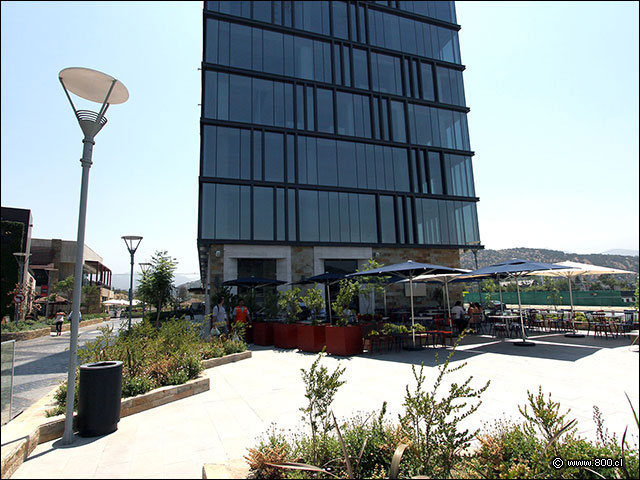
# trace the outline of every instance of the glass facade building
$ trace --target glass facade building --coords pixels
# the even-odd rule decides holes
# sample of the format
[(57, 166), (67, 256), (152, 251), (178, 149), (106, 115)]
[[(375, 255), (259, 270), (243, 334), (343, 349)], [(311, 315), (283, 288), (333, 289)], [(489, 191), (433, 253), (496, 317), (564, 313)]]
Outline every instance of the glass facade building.
[[(203, 281), (212, 257), (221, 258), (227, 246), (240, 245), (258, 247), (340, 247), (343, 255), (347, 247), (375, 249), (402, 248), (403, 253), (428, 249), (454, 250), (480, 244), (467, 114), (454, 1), (205, 1), (203, 15), (203, 38), (201, 140), (198, 243)], [(278, 278), (292, 279), (291, 255), (287, 274)], [(220, 269), (232, 275), (232, 270), (221, 264)]]

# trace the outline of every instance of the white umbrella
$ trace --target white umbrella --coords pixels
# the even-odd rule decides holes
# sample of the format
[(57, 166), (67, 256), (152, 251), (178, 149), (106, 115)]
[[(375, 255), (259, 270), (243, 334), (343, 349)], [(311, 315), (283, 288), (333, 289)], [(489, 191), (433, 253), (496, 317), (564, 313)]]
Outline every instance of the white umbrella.
[[(129, 301), (125, 300), (116, 299), (112, 299), (103, 302), (103, 305), (112, 306), (127, 306), (129, 305)], [(141, 300), (133, 299), (132, 303), (134, 304), (132, 305), (137, 305), (141, 302), (139, 301)]]
[(457, 269), (460, 273), (446, 274), (428, 274), (420, 275), (414, 278), (414, 282), (418, 282), (422, 281), (427, 282), (433, 282), (431, 281), (442, 283), (444, 289), (448, 315), (449, 320), (451, 321), (451, 311), (450, 307), (449, 290), (448, 286), (452, 281), (456, 280), (458, 276), (471, 271), (467, 269)]
[(551, 276), (567, 278), (569, 283), (569, 287), (571, 310), (571, 316), (573, 333), (566, 335), (573, 336), (584, 336), (576, 334), (574, 319), (574, 309), (572, 293), (572, 279), (578, 276), (585, 275), (621, 274), (638, 274), (635, 272), (607, 267), (569, 261), (555, 263), (554, 265), (566, 267), (562, 269), (544, 270), (531, 272), (527, 275)]

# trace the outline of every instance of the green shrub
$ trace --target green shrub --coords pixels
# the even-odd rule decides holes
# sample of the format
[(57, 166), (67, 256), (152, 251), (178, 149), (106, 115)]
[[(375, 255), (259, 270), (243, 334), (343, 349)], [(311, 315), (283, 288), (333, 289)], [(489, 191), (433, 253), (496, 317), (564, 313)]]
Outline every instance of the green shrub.
[(154, 389), (155, 388), (155, 384), (150, 378), (146, 377), (129, 377), (127, 376), (122, 378), (122, 398), (127, 398), (142, 394)]
[(246, 351), (247, 347), (246, 343), (241, 340), (235, 340), (229, 339), (223, 342), (224, 354), (227, 355), (241, 352)]

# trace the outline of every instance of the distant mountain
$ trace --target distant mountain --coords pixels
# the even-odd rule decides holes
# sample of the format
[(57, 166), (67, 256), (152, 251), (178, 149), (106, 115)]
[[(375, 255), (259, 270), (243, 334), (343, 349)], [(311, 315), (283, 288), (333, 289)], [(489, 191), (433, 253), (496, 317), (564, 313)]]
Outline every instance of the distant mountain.
[(638, 256), (640, 251), (636, 250), (624, 249), (612, 249), (604, 252), (602, 252), (602, 254), (607, 255), (614, 255), (633, 256)]
[[(130, 283), (130, 273), (125, 273), (121, 274), (112, 274), (112, 288), (117, 289), (128, 290)], [(174, 285), (177, 286), (191, 282), (194, 282), (196, 278), (199, 279), (199, 275), (193, 274), (186, 274), (176, 273), (174, 280)], [(140, 274), (134, 271), (134, 289), (140, 278)], [(198, 287), (200, 283), (199, 280), (197, 280)]]
[[(488, 249), (484, 250), (479, 250), (477, 254), (478, 266), (480, 268), (512, 259), (517, 258), (548, 263), (554, 263), (564, 261), (571, 261), (615, 268), (636, 272), (639, 272), (639, 256), (635, 256), (610, 254), (579, 254), (545, 249), (525, 248), (512, 248), (510, 249), (492, 250)], [(472, 269), (476, 268), (474, 259), (474, 255), (470, 252), (461, 254), (461, 268)]]

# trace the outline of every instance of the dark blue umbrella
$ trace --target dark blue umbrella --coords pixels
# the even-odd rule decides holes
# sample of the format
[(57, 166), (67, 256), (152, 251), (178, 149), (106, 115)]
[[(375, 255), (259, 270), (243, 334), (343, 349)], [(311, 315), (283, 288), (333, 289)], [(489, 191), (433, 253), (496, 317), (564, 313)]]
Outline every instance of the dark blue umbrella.
[(239, 286), (248, 287), (253, 289), (268, 286), (273, 286), (282, 285), (287, 282), (274, 279), (263, 278), (261, 277), (249, 276), (223, 282), (222, 285), (229, 286)]
[(327, 300), (329, 305), (328, 309), (329, 313), (329, 319), (330, 323), (332, 322), (331, 307), (330, 298), (329, 285), (336, 283), (345, 278), (346, 274), (325, 272), (325, 273), (317, 275), (293, 283), (297, 284), (322, 283), (324, 285), (327, 296)]
[(347, 277), (358, 276), (366, 276), (375, 275), (379, 276), (394, 275), (409, 280), (410, 286), (411, 307), (412, 329), (412, 334), (413, 346), (415, 347), (414, 313), (413, 290), (413, 281), (416, 276), (427, 274), (450, 274), (459, 273), (459, 269), (438, 265), (421, 263), (410, 261), (397, 264), (389, 265), (375, 269), (358, 272), (347, 275)]
[(516, 342), (517, 345), (534, 346), (535, 343), (526, 341), (526, 335), (524, 329), (522, 314), (520, 292), (519, 288), (518, 277), (522, 277), (531, 272), (545, 270), (550, 270), (566, 268), (562, 266), (547, 263), (530, 261), (521, 259), (513, 259), (508, 261), (492, 265), (475, 270), (463, 275), (459, 276), (458, 279), (486, 278), (515, 278), (517, 290), (519, 306), (519, 312), (522, 336), (522, 342)]

